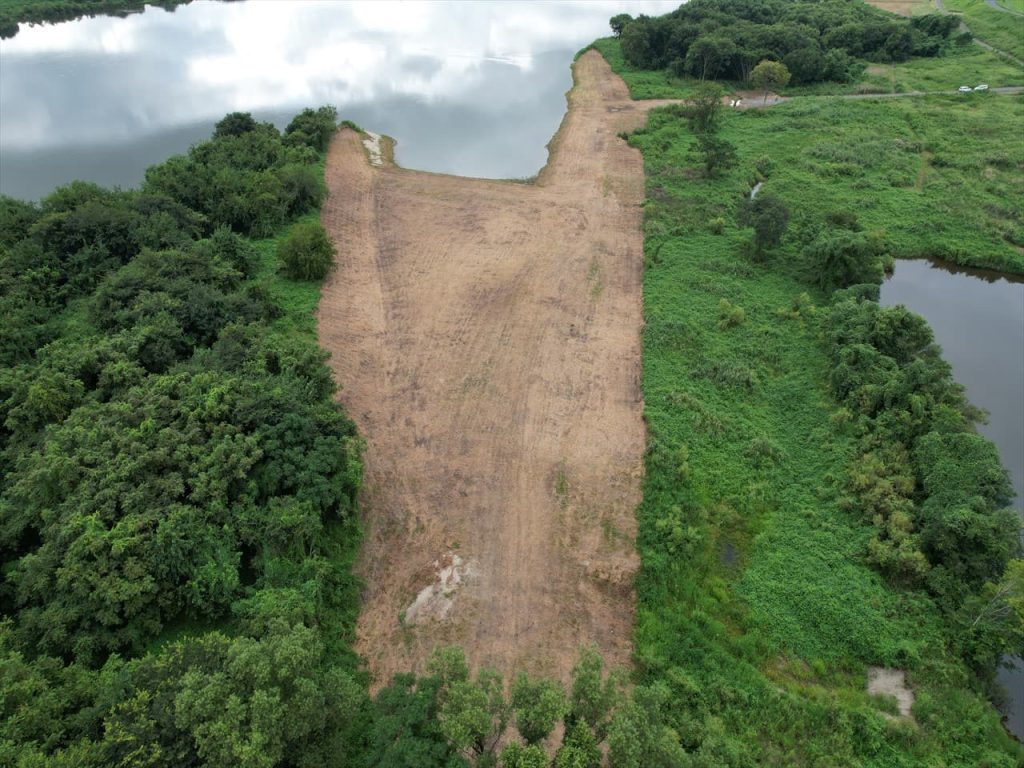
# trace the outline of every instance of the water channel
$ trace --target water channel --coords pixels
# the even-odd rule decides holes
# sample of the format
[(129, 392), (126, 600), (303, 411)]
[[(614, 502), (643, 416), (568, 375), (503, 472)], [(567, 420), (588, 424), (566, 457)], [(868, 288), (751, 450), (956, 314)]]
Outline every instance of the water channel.
[[(127, 187), (138, 184), (145, 168), (210, 135), (213, 122), (229, 111), (243, 110), (281, 126), (301, 107), (334, 104), (346, 119), (398, 139), (397, 158), (402, 165), (426, 170), (496, 178), (530, 177), (546, 162), (546, 144), (563, 117), (573, 52), (608, 31), (607, 18), (623, 9), (620, 0), (557, 3), (551, 2), (425, 3), (251, 0), (231, 3), (195, 2), (170, 13), (153, 7), (124, 19), (99, 17), (61, 24), (23, 28), (15, 38), (0, 43), (0, 193), (35, 200), (74, 178)], [(1024, 284), (989, 273), (947, 269), (921, 261), (901, 262), (882, 290), (883, 304), (902, 303), (926, 317), (971, 400), (992, 415), (980, 430), (996, 442), (1021, 499), (1024, 491)], [(1024, 738), (1024, 672), (1002, 674), (1012, 698), (1011, 730)], [(678, 6), (678, 0), (631, 0), (630, 13), (662, 14)]]

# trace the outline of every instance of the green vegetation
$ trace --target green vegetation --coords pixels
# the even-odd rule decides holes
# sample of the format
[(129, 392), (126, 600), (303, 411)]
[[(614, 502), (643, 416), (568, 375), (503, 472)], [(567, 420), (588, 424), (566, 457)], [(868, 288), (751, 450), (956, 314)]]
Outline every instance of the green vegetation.
[[(885, 64), (873, 64), (868, 66), (859, 82), (847, 89), (838, 89), (859, 93), (902, 93), (914, 91), (950, 91), (962, 85), (990, 84), (991, 88), (1024, 84), (1024, 69), (1002, 58), (975, 45), (953, 47), (942, 58), (921, 58), (899, 63)], [(813, 93), (814, 89), (789, 89), (788, 94)]]
[[(294, 283), (281, 274), (274, 240), (248, 241), (243, 234), (286, 235), (285, 223), (319, 204), (322, 159), (293, 126), (284, 134), (237, 113), (218, 123), (214, 139), (151, 169), (140, 191), (109, 191), (81, 181), (58, 189), (37, 205), (0, 199), (0, 277), (5, 324), (0, 340), (0, 499), (2, 704), (0, 759), (5, 765), (244, 766), (353, 764), (334, 754), (358, 753), (364, 738), (358, 728), (370, 703), (349, 645), (359, 592), (349, 569), (359, 538), (353, 509), (361, 480), (360, 443), (352, 424), (333, 401), (334, 384), (312, 330), (317, 283)], [(318, 111), (318, 134), (334, 130), (334, 112)]]
[[(493, 670), (484, 668), (472, 677), (459, 648), (438, 648), (428, 662), (426, 676), (400, 675), (376, 697), (367, 740), (368, 746), (363, 765), (386, 768), (444, 768), (460, 766), (515, 768), (600, 768), (603, 743), (609, 756), (609, 764), (619, 768), (658, 766), (665, 768), (712, 768), (720, 764), (687, 754), (682, 745), (680, 733), (670, 726), (674, 704), (665, 685), (628, 687), (621, 670), (606, 671), (598, 650), (584, 647), (574, 668), (569, 696), (557, 683), (518, 675), (507, 695), (503, 679)], [(559, 723), (564, 727), (560, 743), (549, 736)], [(516, 731), (509, 730), (514, 719)]]
[[(1000, 50), (1006, 52), (1024, 61), (1024, 17), (1018, 16), (991, 8), (982, 0), (943, 0), (943, 5), (947, 10), (959, 14), (970, 30), (977, 38)], [(1019, 1), (1016, 8), (1006, 0), (1000, 0), (1004, 6), (1022, 12)]]
[(69, 21), (84, 16), (107, 15), (123, 15), (130, 12), (141, 11), (145, 6), (150, 5), (172, 10), (179, 5), (187, 4), (192, 0), (5, 0), (0, 7), (0, 38), (10, 38), (17, 34), (20, 23), (36, 23)]
[[(1010, 490), (993, 446), (971, 430), (975, 413), (951, 378), (924, 322), (901, 308), (881, 309), (873, 299), (884, 267), (893, 256), (935, 255), (1022, 272), (1020, 211), (1007, 206), (1020, 182), (1021, 156), (1006, 144), (1024, 116), (1021, 100), (933, 98), (908, 100), (848, 101), (807, 97), (766, 110), (725, 110), (711, 135), (736, 148), (737, 167), (713, 174), (700, 166), (701, 124), (696, 107), (658, 109), (629, 141), (643, 152), (646, 169), (644, 391), (649, 443), (638, 541), (643, 564), (638, 583), (636, 650), (641, 683), (666, 686), (674, 706), (670, 724), (690, 755), (716, 759), (715, 765), (1016, 766), (1024, 757), (987, 701), (999, 654), (1022, 651), (1021, 565), (1016, 518), (1006, 507)], [(886, 716), (887, 704), (866, 696), (865, 670), (871, 664), (905, 668), (917, 696), (913, 724)], [(597, 44), (637, 96), (673, 86), (665, 72), (638, 72), (608, 39)], [(747, 193), (758, 180), (764, 188), (753, 202)]]
[(748, 0), (692, 0), (670, 14), (655, 18), (643, 16), (627, 21), (620, 16), (612, 27), (620, 41), (624, 59), (634, 67), (651, 70), (669, 69), (674, 75), (687, 75), (700, 79), (726, 79), (749, 82), (759, 62), (767, 60), (784, 64), (796, 84), (824, 81), (846, 82), (856, 78), (858, 58), (882, 62), (905, 61), (912, 56), (940, 56), (958, 25), (956, 18), (938, 13), (903, 19), (863, 4), (828, 0), (821, 2), (770, 0), (755, 3)]
[[(924, 56), (915, 54), (906, 59), (879, 57), (851, 60), (848, 76), (841, 81), (831, 80), (807, 82), (794, 77), (782, 93), (789, 95), (865, 93), (899, 93), (911, 91), (951, 91), (959, 86), (986, 83), (992, 87), (1024, 85), (1024, 69), (1020, 65), (958, 37), (954, 31), (934, 55)], [(646, 69), (629, 61), (623, 53), (622, 40), (607, 37), (592, 44), (609, 61), (616, 72), (625, 75), (633, 98), (691, 98), (700, 76), (689, 76), (685, 70), (667, 66), (654, 69)], [(745, 80), (750, 76), (730, 72), (725, 75), (724, 91), (730, 92), (735, 88), (752, 86)], [(1024, 18), (1006, 22), (1002, 28), (1012, 31), (1014, 26)], [(992, 10), (979, 3), (995, 15), (1013, 18), (1010, 14)], [(894, 19), (890, 14), (882, 14), (883, 18)], [(1024, 28), (1018, 37), (1024, 39)]]
[(297, 223), (278, 246), (278, 256), (288, 276), (297, 280), (308, 280), (321, 281), (326, 275), (334, 263), (335, 250), (325, 230), (317, 220)]
[[(812, 242), (826, 217), (834, 211), (856, 211), (863, 231), (884, 233), (886, 254), (896, 258), (935, 257), (970, 265), (1024, 273), (1024, 220), (1020, 207), (1011, 203), (1018, 197), (1024, 146), (1012, 140), (1024, 119), (1024, 99), (987, 93), (907, 99), (845, 100), (823, 97), (804, 97), (763, 110), (747, 110), (731, 117), (719, 136), (736, 147), (741, 161), (740, 169), (718, 183), (737, 201), (755, 181), (764, 181), (764, 193), (782, 198), (792, 214), (791, 227), (801, 247)], [(665, 152), (681, 178), (689, 178), (690, 153), (700, 150), (699, 140), (684, 130)], [(646, 92), (650, 81), (625, 66), (620, 72), (632, 89)], [(709, 211), (707, 222), (732, 211), (735, 203)], [(610, 39), (599, 46), (602, 51), (616, 43)], [(697, 204), (696, 198), (691, 196), (684, 210)], [(610, 61), (617, 66), (621, 59), (613, 54)]]

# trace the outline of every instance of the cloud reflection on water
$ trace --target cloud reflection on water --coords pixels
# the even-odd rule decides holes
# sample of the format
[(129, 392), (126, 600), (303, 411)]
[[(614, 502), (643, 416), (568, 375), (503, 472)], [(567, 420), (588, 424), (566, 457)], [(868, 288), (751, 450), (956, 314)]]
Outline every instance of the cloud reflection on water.
[[(665, 12), (677, 4), (670, 2), (462, 2), (264, 2), (196, 2), (170, 13), (154, 7), (124, 19), (101, 17), (57, 25), (23, 27), (16, 37), (0, 45), (0, 143), (7, 148), (27, 149), (72, 143), (104, 143), (215, 118), (230, 110), (268, 110), (329, 102), (341, 107), (400, 95), (431, 101), (460, 102), (476, 97), (492, 71), (485, 65), (500, 63), (526, 75), (533, 69), (536, 55), (554, 50), (572, 51), (608, 30), (607, 19), (628, 4), (630, 12)], [(506, 103), (531, 96), (517, 89), (489, 92), (489, 99)]]

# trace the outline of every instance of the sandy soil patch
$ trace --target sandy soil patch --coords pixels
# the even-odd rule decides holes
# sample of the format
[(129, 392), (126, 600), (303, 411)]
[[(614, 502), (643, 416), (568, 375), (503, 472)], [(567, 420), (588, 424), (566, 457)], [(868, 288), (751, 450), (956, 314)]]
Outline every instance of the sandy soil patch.
[(330, 146), (326, 175), (329, 193), (321, 218), (339, 248), (337, 268), (325, 284), (318, 314), (320, 341), (330, 353), (341, 400), (367, 440), (364, 511), (367, 535), (358, 570), (367, 583), (356, 643), (380, 685), (400, 670), (419, 669), (436, 644), (459, 643), (473, 664), (567, 677), (579, 645), (596, 641), (612, 663), (629, 663), (633, 617), (634, 537), (645, 441), (640, 384), (643, 166), (640, 154), (616, 136), (641, 125), (649, 108), (666, 102), (632, 102), (624, 84), (595, 51), (576, 61), (568, 112), (550, 146), (549, 162), (532, 184), (461, 178), (395, 168), (385, 153), (381, 167), (370, 166), (360, 134), (342, 129)]
[(868, 667), (867, 693), (871, 695), (886, 695), (895, 697), (901, 717), (910, 718), (912, 706), (915, 699), (913, 692), (906, 683), (905, 672), (900, 669), (877, 667)]

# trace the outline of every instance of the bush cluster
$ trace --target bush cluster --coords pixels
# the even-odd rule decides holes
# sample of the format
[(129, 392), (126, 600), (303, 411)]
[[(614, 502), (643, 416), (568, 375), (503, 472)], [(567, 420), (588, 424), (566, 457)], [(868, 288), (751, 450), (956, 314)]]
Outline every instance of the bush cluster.
[(774, 0), (692, 0), (670, 14), (654, 18), (643, 16), (633, 19), (619, 15), (612, 20), (612, 28), (620, 38), (625, 61), (641, 69), (670, 69), (675, 75), (687, 75), (701, 79), (727, 79), (749, 82), (756, 65), (766, 59), (785, 64), (795, 85), (825, 80), (845, 82), (851, 79), (859, 58), (875, 61), (903, 61), (912, 56), (939, 56), (959, 24), (954, 16), (933, 14), (902, 20), (863, 4), (829, 0), (825, 2)]
[(288, 276), (294, 279), (321, 281), (333, 266), (335, 250), (326, 232), (318, 222), (301, 222), (296, 224), (279, 244), (278, 255)]
[[(883, 308), (870, 298), (875, 286), (855, 286), (839, 293), (824, 321), (826, 344), (832, 364), (830, 383), (836, 398), (852, 417), (860, 447), (849, 472), (847, 505), (863, 514), (877, 529), (870, 545), (870, 558), (883, 570), (902, 581), (926, 587), (946, 613), (964, 620), (964, 606), (973, 606), (986, 584), (1000, 581), (1011, 557), (1020, 555), (1019, 523), (1009, 504), (1013, 492), (994, 445), (973, 431), (973, 419), (979, 415), (969, 406), (940, 353), (924, 320), (901, 306)], [(976, 650), (966, 647), (965, 652), (976, 661)], [(996, 659), (986, 658), (989, 670)]]
[[(354, 426), (333, 400), (334, 384), (321, 352), (309, 337), (271, 332), (283, 310), (267, 287), (266, 244), (257, 246), (243, 235), (264, 233), (318, 204), (321, 135), (308, 145), (237, 113), (219, 122), (213, 139), (152, 169), (141, 191), (111, 191), (79, 182), (60, 188), (36, 205), (0, 197), (0, 304), (5, 316), (0, 345), (0, 550), (4, 564), (0, 589), (0, 764), (23, 766), (218, 766), (327, 765), (363, 742), (357, 730), (369, 700), (354, 671), (347, 642), (358, 597), (347, 563), (358, 541), (354, 512), (361, 479), (361, 450)], [(334, 121), (327, 108), (295, 118), (306, 136)]]

